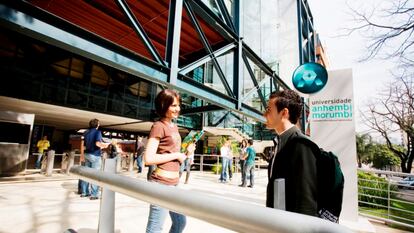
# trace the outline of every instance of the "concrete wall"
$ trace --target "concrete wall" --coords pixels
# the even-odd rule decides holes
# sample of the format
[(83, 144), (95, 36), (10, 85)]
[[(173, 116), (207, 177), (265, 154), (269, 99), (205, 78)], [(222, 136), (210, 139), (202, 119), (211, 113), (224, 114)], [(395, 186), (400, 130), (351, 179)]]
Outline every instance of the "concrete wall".
[(34, 114), (29, 114), (19, 113), (8, 111), (0, 111), (0, 122), (13, 123), (21, 125), (27, 125), (27, 127), (30, 127), (30, 131), (27, 135), (23, 135), (20, 137), (26, 137), (20, 139), (21, 142), (18, 143), (12, 140), (8, 140), (11, 134), (16, 132), (10, 132), (9, 128), (5, 127), (2, 129), (9, 129), (7, 130), (0, 130), (0, 134), (4, 134), (0, 138), (0, 176), (12, 176), (20, 174), (25, 172), (26, 168), (26, 164), (28, 159), (29, 153), (29, 148), (31, 135), (32, 129), (33, 131)]

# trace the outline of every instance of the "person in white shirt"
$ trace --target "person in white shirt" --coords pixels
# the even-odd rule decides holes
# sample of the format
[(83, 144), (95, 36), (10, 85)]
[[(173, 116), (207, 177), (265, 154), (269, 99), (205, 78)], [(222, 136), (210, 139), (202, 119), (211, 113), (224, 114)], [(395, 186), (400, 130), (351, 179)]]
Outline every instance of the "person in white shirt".
[[(223, 145), (220, 149), (220, 155), (222, 159), (222, 169), (219, 181), (223, 183), (227, 182), (227, 172), (228, 168), (230, 170), (231, 168), (229, 167), (230, 163), (231, 158), (232, 160), (232, 155), (230, 145), (230, 141), (227, 139), (226, 139), (223, 144)], [(229, 179), (231, 179), (231, 176), (229, 176)]]

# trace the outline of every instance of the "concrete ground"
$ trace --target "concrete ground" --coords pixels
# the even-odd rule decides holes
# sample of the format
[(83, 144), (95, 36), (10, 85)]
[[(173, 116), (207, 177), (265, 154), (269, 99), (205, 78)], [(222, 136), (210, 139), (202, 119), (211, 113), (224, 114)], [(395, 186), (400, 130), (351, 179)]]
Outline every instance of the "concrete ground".
[[(80, 233), (88, 233), (97, 232), (100, 201), (80, 198), (77, 192), (77, 179), (63, 174), (54, 174), (51, 178), (40, 174), (33, 174), (20, 178), (0, 178), (0, 233), (55, 233), (61, 233), (68, 229), (72, 229)], [(265, 169), (256, 173), (256, 183), (254, 189), (237, 187), (240, 182), (240, 175), (236, 174), (231, 182), (224, 184), (218, 182), (218, 176), (208, 172), (203, 173), (197, 172), (192, 172), (189, 184), (180, 184), (178, 188), (201, 191), (216, 197), (241, 201), (264, 206), (267, 180)], [(136, 232), (145, 232), (149, 206), (148, 204), (121, 194), (116, 194), (115, 231), (119, 233)], [(231, 231), (188, 216), (185, 232), (197, 233), (205, 232), (226, 233)], [(381, 224), (375, 224), (376, 232), (387, 232), (391, 233), (404, 232), (393, 229)], [(134, 177), (145, 181), (146, 173), (141, 174), (125, 172), (121, 175)], [(164, 227), (164, 232), (168, 232), (171, 223), (168, 217)]]

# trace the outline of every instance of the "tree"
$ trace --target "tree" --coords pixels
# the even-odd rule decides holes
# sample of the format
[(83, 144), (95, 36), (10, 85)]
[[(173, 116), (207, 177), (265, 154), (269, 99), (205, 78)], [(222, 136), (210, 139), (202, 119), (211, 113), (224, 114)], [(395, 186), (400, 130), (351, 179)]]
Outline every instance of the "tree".
[(373, 151), (373, 146), (372, 137), (368, 134), (364, 134), (360, 135), (358, 134), (356, 135), (357, 157), (358, 167), (361, 168), (363, 163), (366, 164), (370, 163), (372, 161)]
[(393, 154), (386, 145), (379, 144), (375, 144), (373, 148), (373, 152), (372, 163), (373, 167), (379, 169), (383, 169), (387, 167), (388, 166), (392, 166), (397, 165), (400, 163), (400, 159)]
[(358, 10), (351, 7), (350, 8), (353, 13), (357, 26), (351, 29), (348, 29), (348, 34), (358, 31), (369, 39), (370, 41), (367, 47), (368, 53), (365, 60), (376, 57), (386, 58), (384, 59), (395, 58), (400, 59), (405, 65), (414, 65), (414, 59), (413, 57), (414, 53), (414, 1), (410, 0), (384, 0), (386, 1), (379, 2), (375, 1), (375, 6), (370, 7), (371, 9), (367, 10), (360, 6)]
[[(390, 83), (382, 93), (368, 105), (368, 110), (361, 114), (367, 126), (380, 134), (385, 141), (387, 146), (401, 161), (401, 168), (403, 172), (410, 173), (414, 157), (414, 74), (409, 75), (405, 75), (401, 78), (397, 78), (394, 82)], [(391, 138), (393, 133), (401, 134), (403, 139), (403, 147), (398, 147), (393, 144)]]

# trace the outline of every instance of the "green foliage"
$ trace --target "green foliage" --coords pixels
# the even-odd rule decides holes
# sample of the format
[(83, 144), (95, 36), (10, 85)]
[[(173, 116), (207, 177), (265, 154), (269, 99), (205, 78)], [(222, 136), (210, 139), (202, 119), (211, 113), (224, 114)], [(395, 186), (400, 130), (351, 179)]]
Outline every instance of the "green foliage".
[(356, 137), (357, 158), (358, 162), (358, 166), (361, 167), (363, 163), (367, 164), (371, 163), (373, 155), (373, 150), (374, 144), (373, 144), (371, 136), (367, 134), (363, 134), (361, 135), (357, 134)]
[[(388, 185), (390, 185), (390, 191), (397, 191), (398, 187), (392, 184), (388, 184), (387, 179), (379, 177), (374, 174), (370, 173), (365, 173), (358, 170), (358, 200), (360, 201), (360, 206), (367, 206), (377, 208), (381, 208), (372, 205), (366, 204), (361, 202), (366, 202), (381, 205), (385, 208), (388, 204), (387, 197), (388, 199)], [(390, 192), (390, 198), (395, 199), (397, 195), (393, 192)]]
[[(216, 173), (220, 174), (222, 170), (222, 165), (221, 163), (217, 165), (217, 164), (216, 162), (213, 166), (212, 164), (212, 169), (210, 170), (214, 173)], [(233, 174), (235, 171), (235, 165), (233, 164), (232, 169)], [(218, 168), (218, 173), (217, 171)]]
[(374, 149), (374, 155), (372, 159), (372, 163), (374, 168), (380, 169), (384, 169), (387, 166), (391, 166), (400, 164), (400, 159), (392, 152), (389, 149), (386, 145), (381, 145), (377, 144)]

